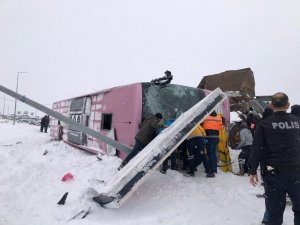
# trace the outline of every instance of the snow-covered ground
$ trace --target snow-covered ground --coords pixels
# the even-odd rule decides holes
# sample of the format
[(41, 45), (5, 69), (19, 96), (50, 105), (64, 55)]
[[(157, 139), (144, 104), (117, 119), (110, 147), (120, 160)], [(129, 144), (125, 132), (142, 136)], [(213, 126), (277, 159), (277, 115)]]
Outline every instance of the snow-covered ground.
[[(92, 198), (95, 194), (88, 183), (88, 179), (93, 178), (104, 180), (112, 176), (116, 173), (121, 160), (116, 157), (102, 157), (101, 161), (94, 156), (72, 147), (62, 142), (51, 141), (50, 135), (39, 132), (39, 127), (25, 124), (0, 123), (0, 225), (50, 225), (61, 224), (118, 225), (152, 225), (156, 224), (173, 225), (259, 225), (264, 211), (264, 201), (254, 195), (264, 193), (261, 185), (254, 188), (248, 183), (248, 177), (239, 177), (229, 173), (218, 172), (216, 178), (206, 179), (201, 166), (194, 177), (187, 177), (176, 171), (168, 170), (166, 175), (156, 172), (150, 176), (130, 198), (118, 209), (105, 209), (93, 202)], [(284, 217), (284, 225), (293, 224), (293, 215), (291, 206), (287, 206)], [(78, 212), (91, 206), (90, 214), (84, 219), (78, 218), (68, 221)], [(69, 172), (74, 175), (73, 180), (66, 182), (61, 181), (62, 176)], [(58, 205), (57, 203), (65, 192), (69, 193), (65, 205)], [(232, 157), (235, 162), (239, 151), (232, 151)], [(236, 173), (237, 169), (236, 162), (233, 166)]]

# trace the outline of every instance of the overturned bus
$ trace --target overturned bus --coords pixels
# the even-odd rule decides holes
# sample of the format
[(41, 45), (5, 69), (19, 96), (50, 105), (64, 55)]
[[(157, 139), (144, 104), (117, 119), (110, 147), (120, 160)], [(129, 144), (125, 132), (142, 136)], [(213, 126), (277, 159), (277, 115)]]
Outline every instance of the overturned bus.
[[(163, 115), (163, 121), (177, 118), (205, 97), (211, 91), (191, 87), (173, 84), (164, 84), (162, 85), (149, 82), (143, 83), (136, 83), (112, 88), (69, 99), (58, 101), (54, 103), (52, 109), (75, 121), (125, 145), (132, 147), (135, 142), (134, 138), (139, 129), (138, 126), (143, 119), (159, 112)], [(87, 135), (82, 131), (62, 123), (63, 129), (63, 140), (70, 144), (96, 154), (102, 153), (111, 155), (115, 154), (121, 158), (126, 157), (126, 153), (117, 150), (106, 143), (91, 136)], [(230, 122), (230, 109), (229, 100), (227, 99), (215, 110), (224, 115), (226, 121)], [(59, 121), (54, 118), (50, 124), (50, 135), (54, 138), (58, 138), (59, 134)]]

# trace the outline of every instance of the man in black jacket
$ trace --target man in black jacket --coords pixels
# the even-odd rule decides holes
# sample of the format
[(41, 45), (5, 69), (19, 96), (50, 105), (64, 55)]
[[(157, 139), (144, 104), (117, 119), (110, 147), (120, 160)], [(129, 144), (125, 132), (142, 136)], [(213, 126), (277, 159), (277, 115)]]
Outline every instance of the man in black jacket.
[(156, 132), (158, 128), (162, 128), (165, 126), (160, 124), (159, 124), (162, 118), (163, 118), (161, 113), (156, 113), (154, 117), (146, 118), (139, 127), (140, 129), (136, 136), (135, 137), (135, 144), (132, 151), (127, 156), (119, 167), (118, 170), (120, 170), (135, 156), (154, 139)]
[(47, 132), (47, 130), (49, 125), (50, 119), (49, 115), (45, 115), (45, 121), (44, 128), (46, 134)]
[(293, 204), (294, 218), (294, 225), (300, 225), (300, 117), (295, 116), (286, 112), (290, 105), (288, 97), (286, 94), (280, 92), (273, 95), (271, 105), (274, 111), (274, 114), (263, 120), (256, 127), (253, 145), (249, 161), (250, 173), (250, 182), (254, 187), (258, 181), (256, 171), (260, 162), (261, 164), (262, 175), (264, 179), (267, 198), (266, 204), (269, 215), (269, 225), (280, 225), (283, 221), (283, 215), (286, 204), (286, 194), (288, 194)]

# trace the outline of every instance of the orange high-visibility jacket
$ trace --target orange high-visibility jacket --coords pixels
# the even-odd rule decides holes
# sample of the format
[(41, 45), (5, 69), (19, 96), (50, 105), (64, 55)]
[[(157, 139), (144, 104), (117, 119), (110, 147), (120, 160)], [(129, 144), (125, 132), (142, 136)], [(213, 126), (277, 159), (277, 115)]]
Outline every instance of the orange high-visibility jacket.
[(217, 131), (221, 130), (222, 126), (223, 126), (221, 117), (219, 116), (208, 116), (204, 121), (202, 125), (205, 130), (217, 130)]

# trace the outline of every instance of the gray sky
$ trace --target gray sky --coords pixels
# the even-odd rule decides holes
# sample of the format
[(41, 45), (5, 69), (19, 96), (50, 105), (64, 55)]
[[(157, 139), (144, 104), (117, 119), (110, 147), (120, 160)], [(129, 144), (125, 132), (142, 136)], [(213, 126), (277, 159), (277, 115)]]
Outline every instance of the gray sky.
[[(203, 76), (229, 70), (249, 67), (253, 70), (256, 82), (256, 95), (268, 95), (280, 91), (286, 92), (289, 96), (292, 104), (300, 103), (299, 89), (300, 85), (300, 0), (255, 0), (247, 1), (233, 0), (213, 1), (191, 0), (37, 0), (18, 1), (14, 0), (0, 0), (0, 84), (11, 89), (16, 87), (17, 72), (25, 71), (29, 74), (21, 74), (19, 80), (19, 93), (49, 106), (55, 101), (112, 87), (136, 82), (149, 81), (163, 75), (165, 70), (170, 70), (174, 76), (173, 83), (196, 87)], [(6, 104), (10, 103), (9, 110), (13, 114), (13, 100), (6, 95)], [(2, 112), (4, 94), (0, 94), (0, 112)], [(19, 103), (20, 110), (26, 108)], [(31, 113), (36, 111), (29, 108)]]

